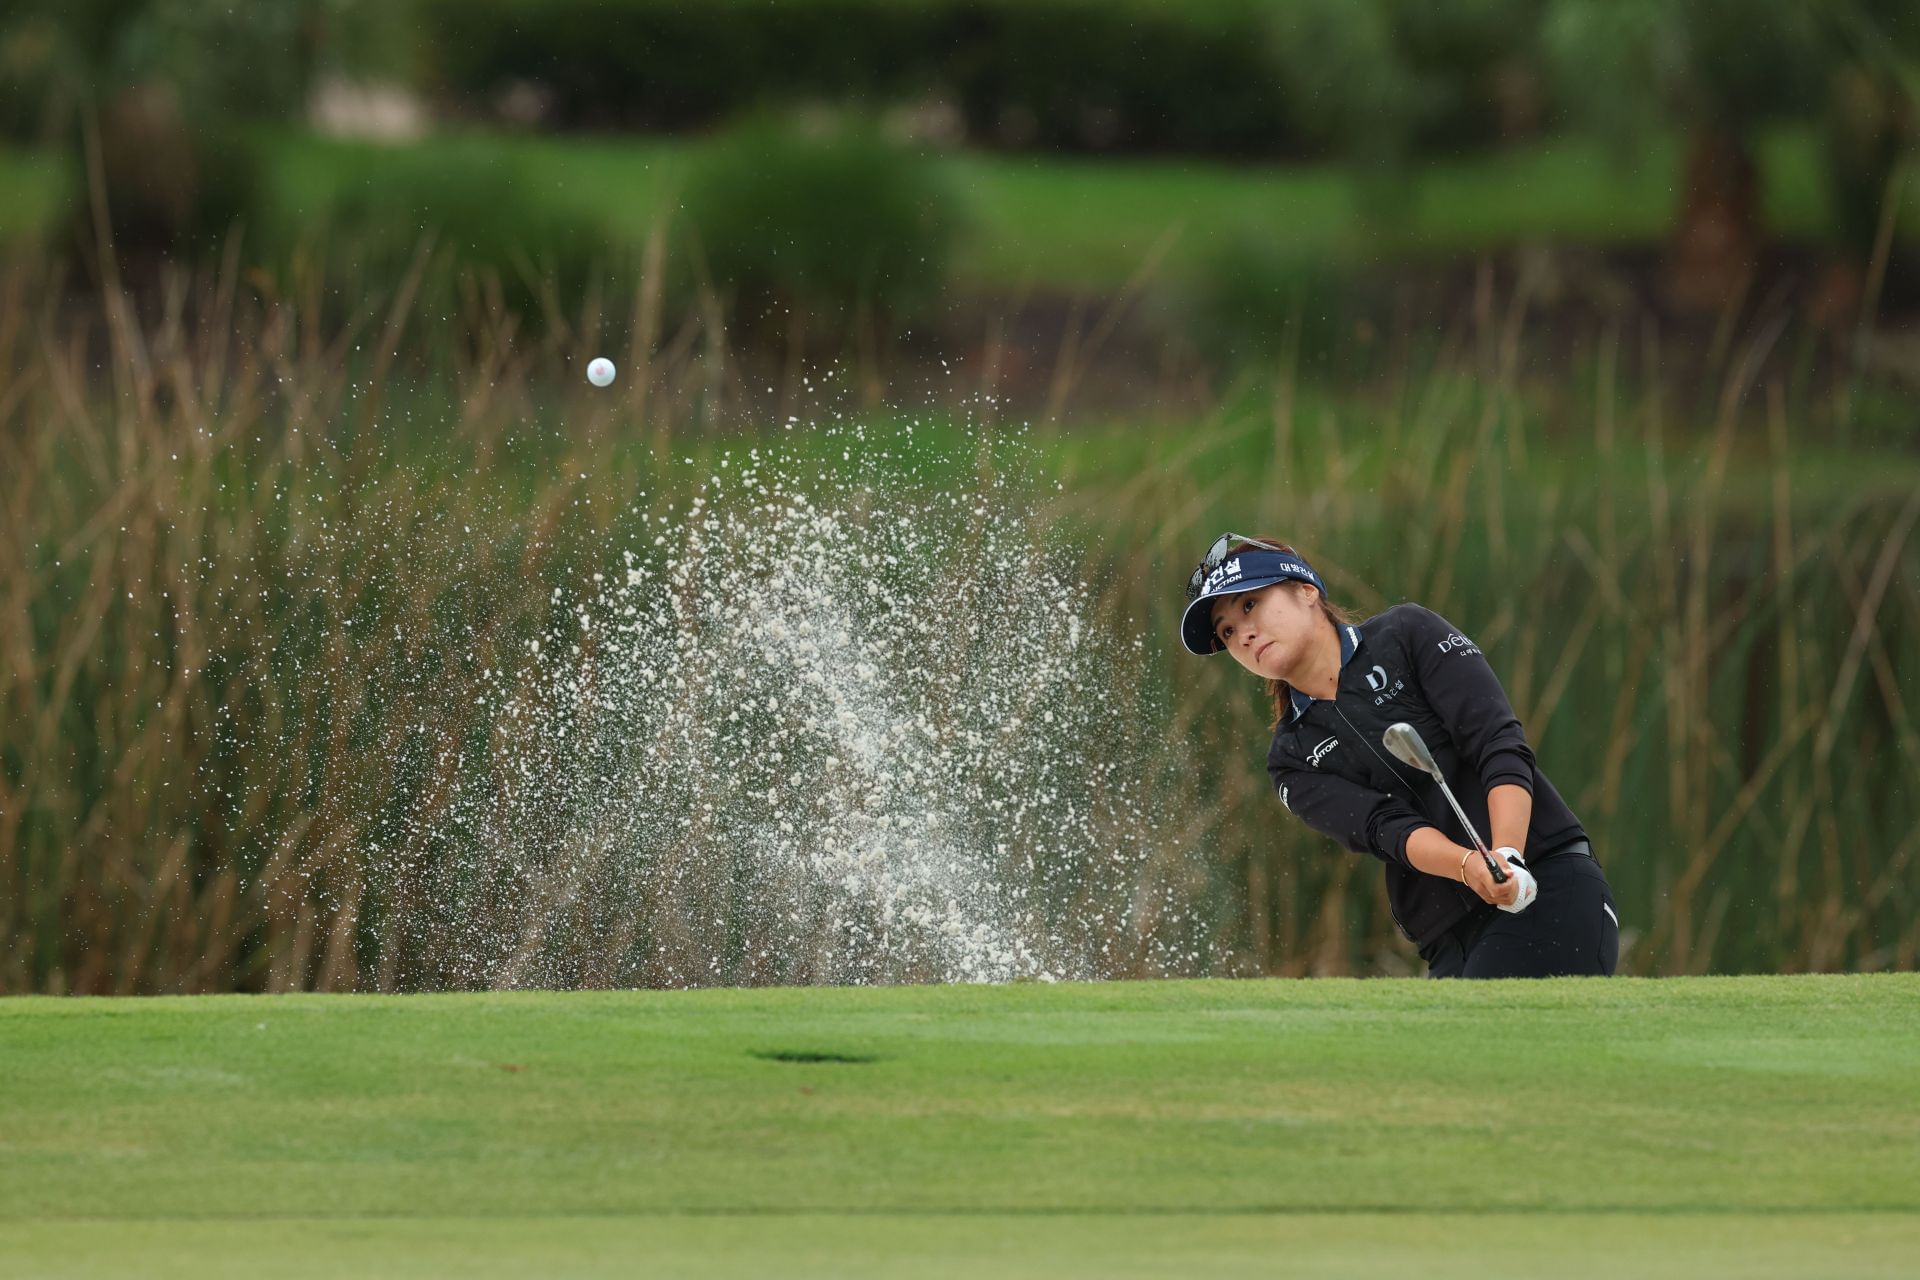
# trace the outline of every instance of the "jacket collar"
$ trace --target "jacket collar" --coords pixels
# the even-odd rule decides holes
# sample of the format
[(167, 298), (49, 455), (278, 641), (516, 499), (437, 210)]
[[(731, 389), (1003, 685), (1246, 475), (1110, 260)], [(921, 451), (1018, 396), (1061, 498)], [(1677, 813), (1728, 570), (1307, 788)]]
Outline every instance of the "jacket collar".
[[(1344, 669), (1357, 650), (1362, 638), (1358, 627), (1350, 624), (1339, 624), (1336, 628), (1339, 635), (1341, 650), (1340, 667)], [(1290, 689), (1290, 713), (1285, 723), (1289, 725), (1307, 711), (1315, 700), (1296, 689)]]

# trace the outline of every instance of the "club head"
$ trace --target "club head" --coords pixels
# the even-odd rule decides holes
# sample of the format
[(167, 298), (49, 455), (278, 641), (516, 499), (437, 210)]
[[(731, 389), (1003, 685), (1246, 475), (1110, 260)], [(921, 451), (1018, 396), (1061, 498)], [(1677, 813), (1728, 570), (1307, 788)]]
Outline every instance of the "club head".
[(1433, 777), (1439, 777), (1439, 770), (1429, 750), (1417, 730), (1407, 722), (1398, 722), (1389, 726), (1383, 734), (1384, 745), (1399, 760)]

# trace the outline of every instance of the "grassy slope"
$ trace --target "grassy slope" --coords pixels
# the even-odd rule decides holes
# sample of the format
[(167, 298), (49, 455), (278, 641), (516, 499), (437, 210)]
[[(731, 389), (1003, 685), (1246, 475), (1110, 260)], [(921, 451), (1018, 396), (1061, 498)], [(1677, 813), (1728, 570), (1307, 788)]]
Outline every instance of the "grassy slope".
[(69, 178), (56, 158), (41, 153), (21, 151), (0, 145), (0, 246), (13, 237), (32, 234), (49, 223), (56, 214), (68, 188)]
[[(1658, 241), (1670, 219), (1676, 197), (1677, 147), (1668, 141), (1619, 158), (1588, 139), (1560, 139), (1521, 151), (1424, 165), (1389, 202), (1402, 215), (1389, 222), (1363, 220), (1351, 176), (1337, 166), (1235, 166), (1167, 160), (1097, 161), (963, 152), (948, 165), (973, 224), (956, 268), (962, 279), (981, 286), (1113, 289), (1125, 283), (1165, 241), (1168, 271), (1176, 273), (1250, 235), (1272, 238), (1307, 261), (1329, 255), (1360, 263), (1391, 255), (1469, 251), (1541, 236), (1602, 245)], [(434, 165), (464, 156), (477, 165), (499, 157), (554, 201), (577, 206), (637, 244), (678, 191), (699, 141), (517, 138), (455, 135), (403, 147), (291, 136), (266, 146), (275, 222), (292, 235), (355, 185), (375, 184), (422, 159)], [(1777, 233), (1793, 237), (1818, 236), (1828, 217), (1814, 148), (1803, 134), (1770, 138), (1763, 150), (1767, 218)], [(56, 165), (0, 152), (0, 177), (31, 197), (0, 214), (0, 236), (19, 233), (49, 217), (67, 180)]]
[[(1394, 254), (1469, 251), (1535, 236), (1605, 244), (1657, 242), (1672, 217), (1679, 164), (1678, 146), (1665, 141), (1623, 158), (1586, 139), (1560, 139), (1517, 152), (1425, 164), (1391, 200), (1402, 216), (1387, 223), (1362, 219), (1352, 176), (1336, 165), (1262, 166), (1151, 159), (1106, 161), (969, 152), (953, 157), (948, 169), (967, 206), (972, 225), (955, 268), (962, 279), (990, 286), (1038, 286), (1110, 290), (1123, 285), (1164, 242), (1168, 268), (1176, 272), (1246, 235), (1276, 236), (1305, 260), (1330, 255), (1359, 263)], [(669, 140), (525, 139), (469, 136), (434, 140), (423, 147), (509, 156), (528, 180), (606, 221), (616, 232), (638, 242), (675, 196), (700, 143)], [(275, 149), (279, 197), (301, 217), (324, 205), (330, 192), (360, 173), (406, 163), (410, 149), (302, 138)], [(1818, 235), (1827, 218), (1812, 142), (1801, 135), (1783, 135), (1768, 141), (1763, 156), (1769, 224), (1788, 237)]]
[[(566, 1257), (585, 1267), (642, 1251), (682, 1265), (862, 1268), (904, 1248), (946, 1275), (986, 1271), (996, 1249), (1105, 1272), (1113, 1264), (1234, 1265), (1317, 1250), (1328, 1268), (1405, 1265), (1437, 1245), (1461, 1263), (1506, 1256), (1518, 1270), (1542, 1248), (1605, 1263), (1786, 1274), (1820, 1256), (1825, 1274), (1890, 1274), (1920, 1236), (1920, 977), (1896, 976), (1470, 985), (1325, 981), (428, 997), (306, 997), (0, 1002), (8, 1077), (0, 1117), (0, 1252), (61, 1275), (171, 1257), (195, 1272), (215, 1241), (237, 1273), (359, 1249), (394, 1265)], [(873, 1057), (869, 1063), (792, 1063), (755, 1055), (783, 1050)]]
[[(1385, 195), (1398, 217), (1362, 216), (1368, 206), (1349, 173), (1333, 165), (1274, 167), (1171, 162), (1033, 161), (970, 155), (955, 170), (972, 199), (977, 231), (961, 264), (967, 274), (997, 282), (1061, 284), (1106, 290), (1125, 282), (1167, 237), (1167, 265), (1173, 272), (1250, 237), (1269, 238), (1306, 262), (1327, 256), (1363, 264), (1390, 256), (1470, 252), (1537, 237), (1601, 245), (1658, 243), (1670, 223), (1677, 199), (1678, 148), (1665, 141), (1628, 157), (1614, 157), (1589, 139), (1559, 139), (1516, 152), (1426, 163), (1410, 176), (1405, 188)], [(1803, 138), (1788, 135), (1768, 142), (1763, 163), (1768, 224), (1786, 236), (1817, 236), (1827, 217), (1812, 150)]]

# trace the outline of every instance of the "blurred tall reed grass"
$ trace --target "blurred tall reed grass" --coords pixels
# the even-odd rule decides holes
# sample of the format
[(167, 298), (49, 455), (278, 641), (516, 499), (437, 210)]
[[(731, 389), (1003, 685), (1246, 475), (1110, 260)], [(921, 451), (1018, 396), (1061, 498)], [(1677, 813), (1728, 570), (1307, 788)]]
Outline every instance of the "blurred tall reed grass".
[[(458, 273), (427, 245), (407, 275), (348, 306), (326, 270), (249, 276), (236, 251), (203, 272), (170, 271), (138, 307), (113, 284), (86, 294), (32, 262), (0, 269), (0, 908), (0, 991), (99, 992), (393, 988), (425, 982), (400, 942), (407, 900), (369, 884), (369, 839), (394, 809), (444, 804), (452, 755), (420, 746), (491, 734), (480, 673), (549, 625), (554, 582), (607, 565), (618, 532), (673, 495), (672, 456), (786, 431), (802, 366), (790, 360), (773, 402), (741, 372), (714, 306), (673, 321), (661, 307), (662, 245), (655, 240), (630, 292), (590, 292), (525, 328), (488, 275)], [(1920, 560), (1912, 546), (1920, 499), (1862, 458), (1857, 480), (1810, 487), (1801, 463), (1820, 417), (1808, 391), (1764, 370), (1776, 334), (1732, 344), (1704, 401), (1672, 392), (1650, 334), (1596, 337), (1579, 383), (1542, 402), (1519, 360), (1521, 316), (1489, 312), (1429, 361), (1391, 364), (1370, 394), (1323, 396), (1280, 370), (1267, 401), (1141, 438), (1048, 425), (1034, 437), (1061, 469), (1062, 489), (1037, 488), (1039, 531), (1073, 530), (1096, 588), (1086, 613), (1096, 625), (1148, 633), (1158, 673), (1139, 694), (1171, 833), (1129, 931), (1200, 927), (1199, 965), (1214, 973), (1408, 973), (1418, 963), (1394, 937), (1370, 861), (1341, 854), (1280, 811), (1263, 778), (1267, 712), (1240, 671), (1179, 656), (1172, 626), (1189, 557), (1221, 527), (1290, 537), (1360, 610), (1418, 598), (1473, 635), (1502, 674), (1546, 768), (1590, 827), (1623, 906), (1626, 969), (1639, 973), (1913, 967), (1920, 944)], [(589, 393), (574, 365), (617, 333), (623, 376), (612, 393)], [(662, 901), (656, 926), (699, 931), (694, 905)], [(420, 640), (460, 633), (470, 665)]]

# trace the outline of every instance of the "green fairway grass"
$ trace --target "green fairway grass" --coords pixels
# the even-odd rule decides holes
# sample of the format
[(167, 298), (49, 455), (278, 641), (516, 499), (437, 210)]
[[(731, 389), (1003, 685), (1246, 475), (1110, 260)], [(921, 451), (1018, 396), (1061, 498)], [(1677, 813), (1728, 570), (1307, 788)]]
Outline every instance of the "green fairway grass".
[(1920, 1233), (1912, 1217), (1864, 1214), (1774, 1217), (1683, 1214), (1360, 1214), (1330, 1215), (784, 1215), (597, 1218), (268, 1220), (34, 1224), (0, 1229), (12, 1276), (185, 1276), (218, 1278), (457, 1275), (464, 1277), (585, 1276), (772, 1277), (794, 1276), (971, 1278), (1300, 1276), (1363, 1280), (1406, 1274), (1432, 1280), (1548, 1275), (1576, 1280), (1693, 1280), (1707, 1275), (1754, 1280), (1910, 1276)]
[(1333, 980), (385, 997), (329, 996), (0, 1001), (0, 1253), (13, 1275), (629, 1272), (644, 1258), (651, 1274), (1132, 1274), (1305, 1269), (1312, 1274), (1544, 1274), (1601, 1274), (1904, 1275), (1920, 1235), (1920, 977), (1888, 975), (1470, 984)]

